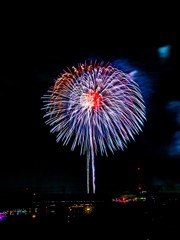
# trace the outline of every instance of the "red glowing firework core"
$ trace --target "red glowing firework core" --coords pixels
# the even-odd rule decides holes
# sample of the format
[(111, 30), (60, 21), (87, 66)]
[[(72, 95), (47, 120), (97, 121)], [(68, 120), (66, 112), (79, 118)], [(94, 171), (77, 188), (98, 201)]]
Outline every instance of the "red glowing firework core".
[(91, 108), (97, 108), (102, 106), (102, 96), (98, 93), (94, 91), (92, 92), (88, 92), (90, 93), (86, 94), (85, 99), (85, 106)]

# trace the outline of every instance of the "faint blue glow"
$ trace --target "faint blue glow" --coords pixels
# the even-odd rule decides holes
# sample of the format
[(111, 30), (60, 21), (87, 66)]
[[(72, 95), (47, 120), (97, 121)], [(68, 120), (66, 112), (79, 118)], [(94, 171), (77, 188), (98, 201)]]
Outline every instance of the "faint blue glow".
[(174, 135), (171, 143), (169, 147), (169, 151), (168, 152), (171, 157), (172, 157), (180, 155), (180, 131), (176, 131)]
[(164, 45), (166, 46), (159, 47), (157, 50), (159, 58), (163, 61), (165, 61), (170, 57), (170, 53), (171, 47), (170, 45)]
[(168, 103), (167, 106), (167, 110), (174, 114), (174, 118), (175, 118), (177, 124), (180, 126), (180, 101), (172, 101)]
[(180, 124), (180, 101), (172, 101), (167, 104), (167, 108), (166, 108), (169, 112), (173, 114), (172, 116), (177, 124), (177, 128), (179, 128), (175, 132), (172, 137), (172, 140), (169, 146), (168, 151), (169, 156), (173, 157), (180, 156), (180, 128), (179, 130)]

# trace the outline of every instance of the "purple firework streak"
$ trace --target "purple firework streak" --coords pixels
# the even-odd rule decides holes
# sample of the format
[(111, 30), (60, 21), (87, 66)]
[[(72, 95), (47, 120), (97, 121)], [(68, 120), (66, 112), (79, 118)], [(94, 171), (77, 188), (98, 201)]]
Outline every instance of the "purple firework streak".
[(108, 156), (107, 148), (113, 153), (117, 150), (126, 148), (129, 141), (135, 140), (134, 135), (139, 134), (143, 126), (146, 119), (146, 111), (143, 98), (139, 86), (133, 79), (133, 73), (126, 73), (108, 63), (91, 61), (88, 65), (86, 62), (75, 67), (69, 68), (59, 75), (54, 84), (43, 97), (44, 106), (42, 109), (46, 111), (43, 117), (48, 119), (44, 122), (52, 128), (49, 132), (56, 133), (56, 142), (62, 141), (65, 146), (72, 140), (72, 145), (71, 150), (74, 150), (76, 146), (80, 146), (80, 155), (86, 154), (87, 160), (87, 193), (90, 193), (90, 175), (92, 180), (92, 192), (95, 193), (95, 157), (99, 151), (103, 155)]

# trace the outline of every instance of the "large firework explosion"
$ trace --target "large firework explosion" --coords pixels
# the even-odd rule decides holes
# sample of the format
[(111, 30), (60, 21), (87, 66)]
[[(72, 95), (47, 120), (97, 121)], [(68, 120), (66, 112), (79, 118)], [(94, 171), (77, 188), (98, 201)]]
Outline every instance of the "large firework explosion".
[(88, 65), (86, 62), (75, 67), (69, 68), (59, 75), (54, 84), (43, 97), (44, 107), (46, 111), (44, 115), (45, 121), (51, 128), (50, 132), (55, 133), (57, 142), (61, 141), (65, 146), (72, 140), (72, 151), (78, 144), (80, 147), (80, 154), (86, 154), (87, 158), (87, 193), (90, 193), (90, 177), (92, 181), (92, 192), (95, 193), (95, 156), (99, 153), (108, 155), (108, 149), (113, 153), (117, 150), (126, 148), (128, 141), (135, 140), (134, 135), (138, 134), (142, 129), (146, 118), (144, 101), (138, 84), (134, 81), (132, 73), (126, 73), (109, 63), (91, 61)]

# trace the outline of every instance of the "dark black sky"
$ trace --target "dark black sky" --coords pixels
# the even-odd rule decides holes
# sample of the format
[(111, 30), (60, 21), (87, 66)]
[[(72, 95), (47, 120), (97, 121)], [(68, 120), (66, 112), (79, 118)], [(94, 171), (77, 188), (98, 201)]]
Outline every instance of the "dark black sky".
[[(53, 83), (54, 79), (67, 67), (70, 67), (89, 58), (95, 58), (110, 61), (127, 58), (130, 63), (137, 65), (146, 74), (149, 81), (145, 88), (151, 94), (147, 104), (147, 120), (143, 132), (130, 144), (125, 152), (117, 152), (113, 155), (109, 153), (109, 158), (98, 156), (96, 162), (97, 191), (116, 191), (120, 189), (125, 190), (135, 187), (137, 179), (137, 165), (141, 165), (143, 183), (146, 188), (156, 185), (166, 185), (170, 184), (173, 188), (180, 183), (179, 175), (180, 165), (179, 161), (180, 154), (177, 150), (179, 146), (178, 142), (179, 123), (177, 119), (179, 112), (180, 99), (177, 78), (177, 31), (175, 18), (167, 16), (167, 9), (165, 13), (159, 9), (160, 13), (148, 14), (144, 13), (138, 17), (130, 12), (131, 20), (127, 22), (124, 15), (115, 13), (116, 18), (106, 14), (69, 14), (61, 16), (48, 12), (35, 13), (30, 14), (25, 11), (20, 15), (13, 15), (8, 22), (7, 18), (3, 18), (3, 27), (1, 36), (1, 88), (0, 92), (1, 106), (0, 130), (1, 134), (1, 164), (0, 187), (1, 191), (22, 191), (27, 188), (33, 191), (48, 191), (61, 192), (86, 191), (86, 160), (84, 156), (80, 156), (78, 150), (70, 152), (70, 146), (65, 147), (55, 142), (55, 135), (50, 134), (48, 128), (44, 123), (41, 110), (42, 104), (41, 97)], [(166, 45), (171, 45), (171, 54), (167, 61), (161, 62), (156, 49)], [(176, 142), (172, 148), (173, 138)]]

